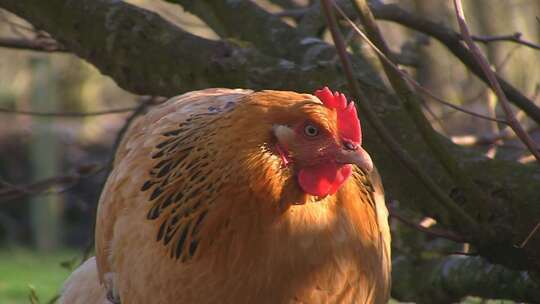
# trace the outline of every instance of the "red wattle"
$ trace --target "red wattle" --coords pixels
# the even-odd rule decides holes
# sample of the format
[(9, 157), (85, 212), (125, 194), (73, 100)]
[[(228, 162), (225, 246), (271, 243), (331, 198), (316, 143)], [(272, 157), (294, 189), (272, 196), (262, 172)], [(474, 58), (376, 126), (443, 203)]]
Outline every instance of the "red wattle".
[(300, 169), (298, 176), (298, 181), (303, 191), (311, 195), (322, 197), (336, 193), (340, 186), (345, 182), (352, 172), (352, 165), (339, 165), (335, 163), (327, 163), (321, 165)]

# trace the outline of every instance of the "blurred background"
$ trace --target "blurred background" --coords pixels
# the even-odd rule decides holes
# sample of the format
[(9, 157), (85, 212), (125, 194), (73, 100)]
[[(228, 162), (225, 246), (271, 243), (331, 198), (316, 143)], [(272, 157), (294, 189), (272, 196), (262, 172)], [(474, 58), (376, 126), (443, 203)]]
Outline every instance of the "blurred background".
[[(94, 213), (117, 135), (129, 114), (141, 98), (121, 89), (109, 78), (100, 74), (95, 68), (71, 54), (59, 52), (45, 52), (0, 48), (0, 303), (28, 303), (32, 297), (45, 304), (55, 297), (62, 282), (85, 255), (91, 254)], [(407, 65), (407, 70), (423, 85), (439, 97), (470, 110), (491, 116), (501, 111), (490, 91), (439, 43), (431, 38), (392, 23), (380, 21), (384, 35), (391, 47)], [(459, 112), (430, 100), (425, 110), (434, 127), (458, 144), (475, 145), (490, 157), (527, 162), (531, 161), (522, 145), (496, 124)], [(540, 0), (478, 0), (464, 2), (469, 25), (476, 36), (503, 36), (521, 33), (521, 38), (537, 44), (540, 40)], [(496, 41), (480, 45), (498, 73), (538, 104), (540, 92), (540, 50), (508, 41)], [(160, 1), (128, 1), (156, 11), (169, 20), (198, 35), (213, 39), (216, 35), (194, 16), (183, 11), (181, 7)], [(451, 1), (407, 0), (393, 2), (415, 13), (457, 29)], [(29, 24), (0, 9), (0, 37), (30, 37)], [(538, 126), (518, 112), (517, 117), (527, 131), (539, 140)], [(265, 1), (256, 1), (272, 12), (280, 12), (283, 8)], [(83, 115), (79, 113), (110, 111), (117, 112), (98, 115)], [(24, 111), (40, 112), (46, 115), (25, 115)], [(369, 48), (358, 39), (356, 47)], [(481, 299), (467, 299), (471, 303), (480, 303)], [(60, 111), (64, 116), (46, 114)], [(297, 1), (299, 8), (308, 1)]]

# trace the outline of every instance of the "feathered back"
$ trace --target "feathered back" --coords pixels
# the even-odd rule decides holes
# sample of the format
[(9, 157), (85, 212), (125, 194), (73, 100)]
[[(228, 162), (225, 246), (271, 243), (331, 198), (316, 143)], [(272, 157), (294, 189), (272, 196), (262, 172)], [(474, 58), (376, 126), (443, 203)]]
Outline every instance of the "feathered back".
[[(119, 290), (124, 303), (171, 302), (206, 303), (239, 303), (250, 299), (259, 303), (276, 303), (294, 301), (321, 303), (367, 301), (381, 304), (389, 298), (389, 235), (382, 189), (378, 175), (370, 176), (356, 168), (351, 179), (334, 195), (318, 201), (300, 190), (290, 168), (283, 168), (281, 160), (268, 145), (274, 140), (271, 130), (274, 124), (286, 123), (298, 115), (313, 115), (325, 119), (329, 129), (337, 128), (335, 118), (312, 104), (321, 104), (313, 95), (274, 91), (253, 92), (248, 90), (209, 89), (190, 93), (174, 98), (138, 119), (127, 133), (117, 153), (114, 167), (101, 196), (96, 227), (96, 255), (100, 278), (103, 283), (106, 274), (115, 273), (114, 288)], [(314, 291), (315, 286), (334, 289), (322, 293)], [(302, 107), (302, 113), (293, 110)]]

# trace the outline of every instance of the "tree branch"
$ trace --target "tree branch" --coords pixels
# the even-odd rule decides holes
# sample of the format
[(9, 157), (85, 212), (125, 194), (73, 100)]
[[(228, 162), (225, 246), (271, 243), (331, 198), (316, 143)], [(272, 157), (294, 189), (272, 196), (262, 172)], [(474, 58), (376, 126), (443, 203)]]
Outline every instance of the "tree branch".
[[(540, 50), (540, 44), (535, 43), (522, 39), (522, 32), (516, 32), (512, 34), (491, 36), (486, 36), (472, 35), (472, 40), (486, 44), (494, 42), (511, 42), (520, 45), (528, 47), (533, 49)], [(276, 12), (276, 16), (283, 17), (290, 17), (298, 19), (304, 17), (311, 12), (310, 8), (302, 7), (304, 8), (297, 8), (285, 9), (277, 13)], [(372, 3), (372, 11), (378, 7), (382, 6), (381, 4), (373, 5)]]
[[(358, 104), (368, 119), (375, 128), (378, 134), (382, 137), (384, 142), (394, 154), (424, 185), (440, 203), (446, 207), (451, 215), (455, 215), (462, 220), (463, 225), (475, 231), (476, 223), (460, 208), (450, 198), (432, 179), (406, 151), (405, 152), (384, 125), (378, 118), (373, 109), (367, 104), (361, 103)], [(331, 0), (321, 0), (326, 19), (334, 41), (349, 84), (350, 91), (356, 100), (364, 100), (366, 99), (362, 93), (353, 75), (352, 65), (348, 57), (342, 35), (339, 31), (330, 2)], [(436, 214), (446, 223), (450, 223), (448, 218), (444, 218), (443, 214)]]
[[(326, 59), (330, 58), (334, 52), (332, 47), (320, 39), (304, 35), (297, 31), (291, 26), (284, 22), (277, 16), (268, 12), (252, 1), (224, 1), (202, 0), (195, 1), (187, 0), (165, 0), (169, 2), (180, 4), (187, 10), (203, 19), (213, 30), (222, 32), (222, 38), (231, 38), (250, 42), (258, 49), (269, 55), (290, 60), (299, 63), (306, 63), (305, 54), (309, 53), (309, 58), (316, 58), (323, 59), (322, 53), (327, 52)], [(240, 19), (243, 26), (237, 26)]]
[(283, 8), (284, 9), (298, 9), (303, 8), (296, 2), (298, 1), (290, 0), (269, 0), (273, 3)]
[(439, 229), (428, 228), (421, 225), (413, 221), (408, 219), (394, 210), (393, 208), (388, 208), (389, 216), (396, 219), (402, 223), (410, 227), (433, 237), (441, 238), (450, 240), (454, 242), (460, 243), (464, 243), (465, 241), (461, 236), (452, 231), (448, 231)]
[[(434, 22), (421, 16), (415, 15), (408, 12), (395, 4), (381, 4), (378, 2), (370, 6), (371, 11), (376, 19), (391, 21), (423, 33), (435, 38), (440, 42), (459, 60), (469, 69), (484, 82), (489, 85), (489, 83), (482, 71), (481, 67), (477, 64), (469, 50), (461, 43), (461, 35), (442, 24)], [(518, 90), (498, 75), (496, 75), (497, 79), (510, 102), (522, 110), (537, 123), (540, 124), (540, 108), (531, 100), (525, 96)], [(307, 12), (299, 25), (299, 29), (306, 34), (312, 34), (318, 32), (324, 25), (321, 15), (320, 6), (315, 5)], [(349, 1), (337, 1), (349, 17), (354, 17), (354, 8), (349, 3)]]
[(484, 36), (472, 35), (471, 38), (476, 41), (486, 44), (493, 42), (512, 42), (521, 45), (526, 46), (533, 49), (540, 50), (540, 45), (521, 39), (522, 33), (517, 32), (512, 34), (507, 35), (491, 36)]
[[(360, 36), (365, 40), (368, 45), (372, 47), (383, 63), (393, 70), (397, 74), (409, 83), (421, 93), (442, 104), (461, 112), (466, 113), (472, 116), (486, 120), (501, 123), (507, 125), (507, 121), (483, 115), (457, 106), (438, 97), (422, 86), (412, 77), (408, 75), (406, 71), (400, 69), (390, 58), (393, 58), (393, 54), (386, 46), (384, 52), (377, 47), (356, 25), (351, 19), (350, 20), (339, 6), (335, 5), (337, 10), (341, 15)], [(425, 104), (424, 100), (419, 100), (420, 103)], [(405, 90), (396, 90), (399, 92), (404, 92)]]
[(421, 303), (455, 303), (467, 296), (475, 296), (487, 299), (511, 299), (519, 302), (540, 303), (540, 286), (530, 274), (524, 271), (514, 271), (498, 265), (493, 265), (480, 257), (472, 257), (453, 255), (447, 257), (418, 262), (408, 258), (394, 258), (393, 262), (392, 291), (392, 296), (399, 301)]
[(106, 166), (95, 164), (88, 165), (84, 165), (77, 168), (74, 173), (63, 175), (55, 176), (24, 185), (14, 185), (4, 182), (0, 183), (4, 186), (0, 190), (0, 203), (2, 203), (25, 197), (51, 192), (51, 188), (56, 187), (63, 187), (61, 190), (52, 192), (64, 192), (66, 187), (70, 187), (77, 184), (81, 179), (92, 176), (104, 170)]
[(78, 117), (97, 116), (113, 114), (123, 113), (132, 111), (136, 109), (136, 107), (131, 107), (115, 109), (99, 111), (91, 112), (42, 112), (21, 110), (2, 108), (0, 106), (0, 113), (20, 115), (38, 116), (47, 117)]
[[(456, 159), (444, 145), (442, 145), (441, 140), (423, 114), (420, 106), (422, 103), (421, 98), (417, 95), (392, 61), (388, 57), (390, 53), (385, 41), (381, 34), (369, 9), (366, 1), (362, 0), (352, 0), (359, 16), (368, 34), (371, 45), (380, 52), (379, 57), (383, 66), (384, 70), (394, 89), (398, 94), (409, 114), (423, 138), (457, 185), (464, 190), (467, 199), (467, 204), (463, 207), (468, 207), (469, 214), (475, 214), (481, 218), (487, 216), (485, 211), (489, 200), (487, 196), (474, 184), (472, 180), (460, 167)], [(475, 225), (471, 225), (467, 228), (474, 229), (480, 228)], [(454, 209), (456, 204), (452, 206), (445, 207)]]
[(507, 122), (522, 142), (524, 143), (535, 158), (540, 162), (540, 150), (537, 145), (523, 129), (515, 117), (508, 101), (494, 73), (490, 68), (489, 64), (473, 41), (468, 29), (460, 0), (454, 0), (454, 4), (459, 26), (463, 37), (473, 56), (480, 66), (491, 87), (497, 96), (505, 113)]
[[(479, 65), (478, 65), (470, 51), (465, 48), (461, 42), (460, 35), (456, 32), (443, 25), (409, 13), (395, 4), (389, 4), (385, 5), (378, 5), (372, 6), (373, 15), (378, 19), (392, 21), (426, 34), (435, 38), (440, 42), (476, 75), (489, 86), (489, 82)], [(511, 102), (521, 109), (538, 124), (540, 124), (540, 108), (518, 90), (499, 76), (495, 75), (505, 93)]]
[(45, 41), (41, 39), (34, 39), (14, 38), (0, 37), (0, 47), (7, 48), (16, 49), (37, 51), (44, 52), (69, 52), (66, 48), (59, 44), (54, 41)]
[(326, 71), (319, 66), (306, 69), (284, 60), (267, 56), (254, 49), (239, 47), (227, 42), (207, 40), (186, 32), (160, 17), (156, 14), (121, 1), (107, 0), (52, 0), (45, 2), (38, 0), (5, 0), (0, 5), (48, 32), (75, 54), (95, 65), (101, 72), (114, 78), (122, 88), (140, 94), (171, 96), (190, 90), (215, 87), (288, 88), (302, 88), (310, 90), (316, 88), (313, 78), (323, 79)]

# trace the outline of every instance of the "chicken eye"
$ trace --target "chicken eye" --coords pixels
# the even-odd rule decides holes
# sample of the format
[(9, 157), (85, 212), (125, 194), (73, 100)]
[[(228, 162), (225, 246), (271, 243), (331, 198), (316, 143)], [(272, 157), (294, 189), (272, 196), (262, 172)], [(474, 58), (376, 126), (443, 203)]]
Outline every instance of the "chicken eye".
[(308, 124), (304, 127), (304, 131), (305, 135), (306, 135), (310, 137), (314, 137), (318, 135), (319, 133), (319, 132), (318, 128), (310, 124)]

